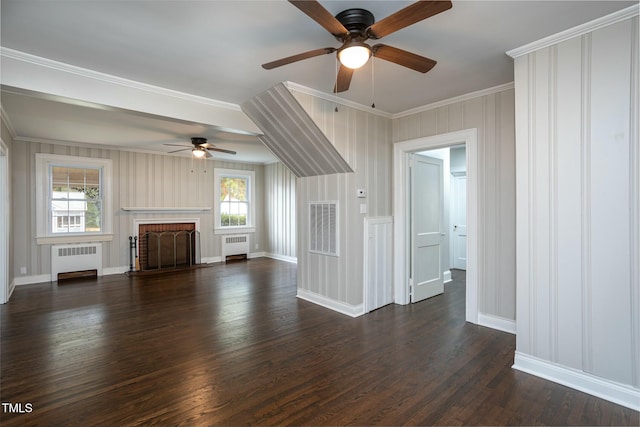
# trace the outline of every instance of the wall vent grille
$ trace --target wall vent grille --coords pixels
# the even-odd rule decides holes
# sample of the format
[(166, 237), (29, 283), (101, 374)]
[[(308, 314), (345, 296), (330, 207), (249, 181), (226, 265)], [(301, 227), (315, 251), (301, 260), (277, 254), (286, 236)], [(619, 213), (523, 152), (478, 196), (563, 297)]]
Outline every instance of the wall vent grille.
[(96, 246), (83, 246), (81, 247), (70, 247), (58, 248), (58, 257), (76, 256), (91, 255), (96, 254), (97, 248)]
[(309, 251), (313, 253), (335, 256), (339, 255), (338, 235), (339, 231), (338, 224), (338, 202), (333, 201), (327, 202), (313, 202), (309, 203), (309, 220), (310, 227), (309, 238)]
[(225, 237), (226, 241), (227, 244), (238, 243), (242, 243), (247, 242), (247, 237), (246, 235), (243, 235), (239, 236), (229, 236)]

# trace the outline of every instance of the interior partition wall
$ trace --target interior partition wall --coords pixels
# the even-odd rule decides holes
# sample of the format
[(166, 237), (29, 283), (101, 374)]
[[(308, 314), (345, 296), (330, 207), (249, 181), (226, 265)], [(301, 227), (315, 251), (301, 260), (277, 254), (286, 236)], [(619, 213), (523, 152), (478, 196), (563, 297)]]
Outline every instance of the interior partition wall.
[(515, 57), (517, 208), (517, 330), (515, 367), (636, 409), (640, 409), (640, 341), (639, 200), (640, 196), (638, 124), (638, 5), (595, 22), (590, 29), (558, 35), (558, 39), (510, 53)]

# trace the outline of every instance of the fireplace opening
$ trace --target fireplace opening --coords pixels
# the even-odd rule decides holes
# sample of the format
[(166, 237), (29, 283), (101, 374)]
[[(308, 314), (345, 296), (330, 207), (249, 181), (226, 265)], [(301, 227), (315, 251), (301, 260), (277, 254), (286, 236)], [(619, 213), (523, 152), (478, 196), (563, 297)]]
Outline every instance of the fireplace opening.
[(165, 223), (161, 224), (140, 224), (138, 232), (138, 260), (141, 271), (182, 268), (200, 264), (200, 237), (194, 223)]

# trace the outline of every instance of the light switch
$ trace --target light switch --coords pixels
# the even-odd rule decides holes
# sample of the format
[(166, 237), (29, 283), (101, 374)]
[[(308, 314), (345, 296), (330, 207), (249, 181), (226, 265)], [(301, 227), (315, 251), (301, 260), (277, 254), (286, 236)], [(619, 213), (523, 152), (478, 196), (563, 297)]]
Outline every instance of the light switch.
[(368, 212), (368, 208), (367, 204), (360, 204), (360, 213), (363, 214), (367, 214)]

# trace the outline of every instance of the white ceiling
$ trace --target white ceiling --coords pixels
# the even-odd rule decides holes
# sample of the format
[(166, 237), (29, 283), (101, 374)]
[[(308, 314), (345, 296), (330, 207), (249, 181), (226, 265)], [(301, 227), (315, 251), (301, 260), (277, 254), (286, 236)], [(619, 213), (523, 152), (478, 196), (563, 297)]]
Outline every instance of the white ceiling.
[[(3, 47), (140, 82), (238, 105), (281, 81), (290, 81), (330, 94), (335, 80), (336, 64), (335, 55), (325, 55), (268, 71), (261, 68), (262, 63), (321, 47), (338, 47), (339, 43), (325, 30), (286, 1), (253, 1), (1, 0), (1, 43)], [(397, 113), (442, 100), (513, 81), (513, 62), (505, 52), (637, 3), (633, 1), (454, 1), (452, 9), (387, 36), (380, 42), (438, 60), (438, 65), (425, 75), (379, 59), (374, 62), (374, 80), (370, 64), (355, 72), (350, 90), (339, 96), (367, 106), (375, 101), (376, 108), (387, 113)], [(236, 160), (268, 162), (273, 159), (266, 149), (246, 135), (236, 138), (213, 127), (122, 111), (67, 104), (60, 109), (60, 100), (29, 94), (2, 91), (2, 105), (19, 137), (134, 147), (143, 150), (167, 151), (166, 142), (188, 142), (189, 136), (206, 136), (222, 148), (237, 149)], [(320, 1), (333, 14), (352, 7), (367, 8), (379, 20), (410, 4), (406, 1)]]

